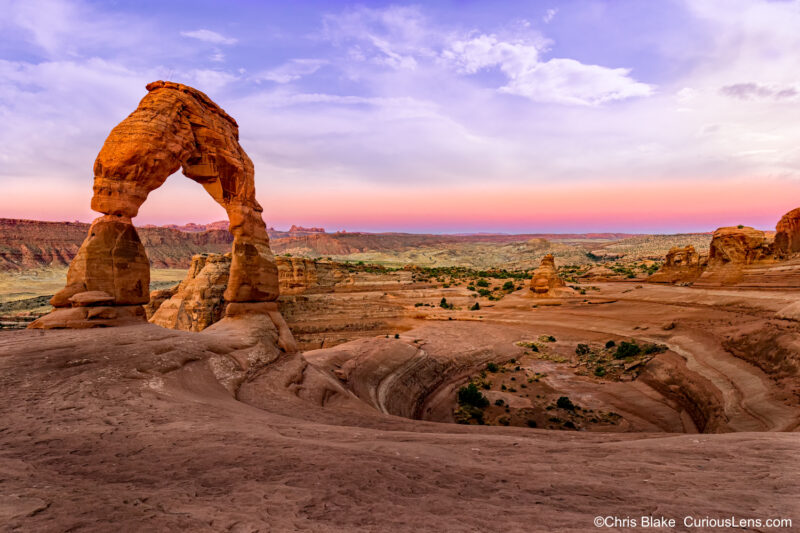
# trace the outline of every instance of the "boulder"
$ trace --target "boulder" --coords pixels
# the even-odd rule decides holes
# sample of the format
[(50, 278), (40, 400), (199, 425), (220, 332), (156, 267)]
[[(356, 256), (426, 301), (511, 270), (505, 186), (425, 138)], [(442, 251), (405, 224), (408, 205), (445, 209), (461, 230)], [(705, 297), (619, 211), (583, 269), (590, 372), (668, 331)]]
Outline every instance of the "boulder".
[(713, 234), (709, 254), (709, 266), (723, 265), (727, 264), (742, 265), (748, 264), (771, 257), (772, 251), (763, 231), (757, 230), (751, 227), (742, 226), (740, 227), (725, 227), (717, 229)]

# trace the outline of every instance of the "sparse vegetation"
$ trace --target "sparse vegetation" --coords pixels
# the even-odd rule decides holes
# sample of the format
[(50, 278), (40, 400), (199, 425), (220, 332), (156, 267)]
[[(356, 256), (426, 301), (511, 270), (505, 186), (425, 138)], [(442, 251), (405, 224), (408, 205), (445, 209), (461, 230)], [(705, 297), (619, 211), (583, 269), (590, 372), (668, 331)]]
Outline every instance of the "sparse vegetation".
[(573, 411), (575, 410), (575, 406), (569, 398), (565, 396), (562, 396), (557, 399), (556, 405), (558, 408)]
[(638, 355), (641, 351), (641, 347), (637, 344), (633, 342), (622, 341), (615, 351), (614, 356), (617, 359), (624, 359)]

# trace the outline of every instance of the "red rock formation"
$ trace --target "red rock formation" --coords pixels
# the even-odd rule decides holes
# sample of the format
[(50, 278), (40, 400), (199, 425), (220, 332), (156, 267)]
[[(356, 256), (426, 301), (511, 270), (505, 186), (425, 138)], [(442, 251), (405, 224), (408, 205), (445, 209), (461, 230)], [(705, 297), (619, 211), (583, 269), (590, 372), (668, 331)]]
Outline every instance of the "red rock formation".
[(744, 226), (740, 227), (725, 227), (717, 229), (713, 234), (710, 246), (709, 261), (709, 266), (731, 263), (740, 265), (749, 264), (770, 257), (771, 251), (764, 232), (750, 227)]
[[(148, 302), (149, 267), (143, 246), (131, 221), (150, 192), (162, 185), (168, 176), (180, 169), (188, 177), (201, 184), (228, 214), (233, 242), (230, 276), (225, 293), (225, 301), (242, 303), (274, 301), (279, 294), (277, 268), (270, 247), (265, 225), (261, 217), (262, 208), (255, 199), (254, 171), (252, 162), (238, 143), (237, 123), (203, 93), (185, 85), (159, 81), (147, 85), (148, 92), (134, 112), (112, 130), (95, 161), (94, 195), (90, 206), (105, 215), (96, 220), (70, 268), (67, 286), (52, 299), (53, 306), (65, 307), (71, 304), (69, 299), (77, 293), (89, 290), (103, 290), (114, 297), (116, 307)], [(67, 325), (49, 316), (34, 322), (30, 327), (63, 327)]]
[(774, 243), (774, 249), (776, 256), (784, 258), (800, 252), (800, 208), (797, 208), (783, 215), (776, 227), (776, 233)]
[(553, 254), (547, 254), (542, 258), (540, 266), (535, 270), (530, 283), (530, 289), (534, 295), (552, 297), (557, 295), (557, 289), (565, 287), (565, 283), (558, 275), (555, 266)]
[[(187, 276), (172, 293), (154, 312), (149, 320), (153, 323), (167, 328), (194, 331), (200, 331), (221, 319), (225, 310), (224, 294), (229, 276), (231, 263), (231, 254), (199, 254), (194, 256)], [(163, 291), (153, 291), (150, 299), (158, 299), (163, 295)]]
[(693, 246), (689, 245), (684, 247), (674, 247), (670, 249), (666, 256), (665, 262), (659, 270), (648, 278), (649, 282), (664, 283), (691, 282), (698, 278), (701, 274), (704, 266), (704, 262)]

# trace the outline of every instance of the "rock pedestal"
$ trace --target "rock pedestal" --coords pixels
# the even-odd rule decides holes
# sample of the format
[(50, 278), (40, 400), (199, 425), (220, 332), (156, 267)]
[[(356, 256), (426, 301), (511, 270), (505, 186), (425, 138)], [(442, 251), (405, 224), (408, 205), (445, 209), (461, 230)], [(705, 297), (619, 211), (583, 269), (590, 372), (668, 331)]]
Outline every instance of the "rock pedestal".
[(531, 280), (530, 287), (531, 292), (536, 296), (549, 297), (557, 296), (557, 290), (566, 286), (565, 282), (558, 276), (554, 261), (553, 254), (547, 254), (542, 259), (539, 267), (535, 270)]

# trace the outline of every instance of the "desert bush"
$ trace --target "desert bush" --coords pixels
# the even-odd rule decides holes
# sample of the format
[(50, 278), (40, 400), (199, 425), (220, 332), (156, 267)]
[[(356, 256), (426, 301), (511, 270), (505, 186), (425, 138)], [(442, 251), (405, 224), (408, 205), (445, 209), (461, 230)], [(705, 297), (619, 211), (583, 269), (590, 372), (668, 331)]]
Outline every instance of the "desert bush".
[(556, 405), (558, 408), (573, 411), (575, 410), (575, 406), (568, 397), (562, 396), (557, 399)]
[(480, 306), (478, 302), (475, 302), (469, 309), (473, 311), (480, 310)]
[(641, 353), (641, 348), (634, 342), (622, 341), (615, 351), (614, 356), (617, 359), (623, 359), (635, 356)]
[(575, 353), (578, 355), (586, 355), (590, 353), (591, 351), (590, 346), (586, 344), (578, 344), (576, 348)]
[(615, 346), (616, 346), (616, 344), (614, 340), (610, 340), (605, 344), (605, 348), (609, 349)]
[(489, 404), (488, 399), (481, 393), (476, 384), (471, 382), (467, 385), (460, 388), (457, 394), (457, 400), (460, 406), (470, 406), (480, 408), (486, 408)]
[(489, 285), (488, 281), (484, 279), (480, 279), (476, 282), (476, 286), (481, 287), (488, 287)]
[(489, 289), (482, 288), (478, 290), (478, 293), (482, 296), (486, 297), (491, 295), (491, 291), (487, 290)]
[(497, 399), (494, 404), (497, 406), (503, 406), (505, 403), (503, 399)]
[(514, 282), (509, 280), (510, 281), (507, 281), (503, 284), (502, 289), (506, 291), (513, 291), (514, 289)]
[(489, 372), (495, 373), (498, 372), (499, 368), (497, 364), (493, 362), (488, 362), (486, 368)]
[(594, 371), (594, 375), (598, 377), (602, 377), (606, 375), (606, 369), (602, 366), (597, 366)]

